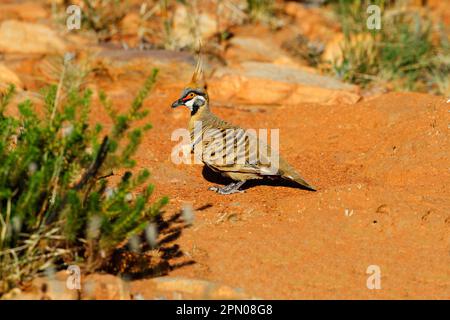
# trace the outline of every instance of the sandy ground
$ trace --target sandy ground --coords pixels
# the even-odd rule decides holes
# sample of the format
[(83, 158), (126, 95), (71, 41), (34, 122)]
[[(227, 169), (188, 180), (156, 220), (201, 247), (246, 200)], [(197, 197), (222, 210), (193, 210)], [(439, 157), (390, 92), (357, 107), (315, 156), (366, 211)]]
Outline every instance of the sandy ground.
[[(186, 127), (189, 115), (187, 108), (170, 109), (170, 102), (176, 98), (183, 85), (179, 83), (168, 88), (160, 84), (147, 101), (154, 127), (146, 136), (137, 156), (138, 167), (150, 167), (158, 195), (169, 195), (171, 200), (164, 214), (172, 215), (188, 202), (195, 210), (195, 221), (192, 227), (185, 229), (178, 241), (185, 256), (177, 259), (190, 259), (196, 263), (174, 269), (169, 275), (208, 280), (242, 289), (253, 296), (270, 299), (387, 298), (450, 298), (450, 192), (448, 184), (450, 180), (448, 152), (450, 146), (448, 106), (442, 97), (411, 93), (390, 93), (352, 105), (242, 106), (233, 109), (212, 105), (213, 112), (225, 119), (246, 128), (280, 128), (281, 153), (318, 191), (314, 192), (283, 186), (252, 184), (245, 193), (222, 196), (207, 190), (217, 180), (209, 174), (203, 175), (203, 165), (174, 165), (170, 159), (171, 150), (177, 143), (169, 139), (173, 130)], [(381, 273), (381, 290), (368, 290), (366, 269), (372, 265), (379, 266)], [(116, 103), (125, 104), (127, 93), (118, 88)]]

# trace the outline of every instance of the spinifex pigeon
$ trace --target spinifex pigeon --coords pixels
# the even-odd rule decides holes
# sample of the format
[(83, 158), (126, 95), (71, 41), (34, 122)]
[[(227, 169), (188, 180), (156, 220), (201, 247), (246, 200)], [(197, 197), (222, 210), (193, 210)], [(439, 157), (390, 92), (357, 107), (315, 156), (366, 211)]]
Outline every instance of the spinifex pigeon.
[(216, 186), (208, 188), (220, 194), (230, 194), (244, 191), (239, 189), (247, 180), (268, 178), (273, 179), (282, 179), (291, 181), (307, 189), (314, 190), (316, 189), (305, 181), (296, 171), (264, 141), (252, 134), (219, 118), (210, 111), (209, 100), (204, 79), (201, 60), (199, 57), (191, 82), (183, 91), (181, 97), (172, 104), (172, 108), (185, 105), (191, 112), (189, 127), (192, 144), (192, 149), (200, 147), (202, 160), (204, 164), (214, 171), (220, 173), (225, 177), (231, 178), (234, 182), (222, 187)]

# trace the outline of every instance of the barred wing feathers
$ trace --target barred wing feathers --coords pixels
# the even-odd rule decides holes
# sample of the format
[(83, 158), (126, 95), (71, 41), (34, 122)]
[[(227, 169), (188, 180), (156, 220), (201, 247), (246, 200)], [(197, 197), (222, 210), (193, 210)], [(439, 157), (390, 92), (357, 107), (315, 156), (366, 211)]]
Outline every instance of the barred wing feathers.
[[(304, 187), (314, 190), (316, 189), (307, 183), (288, 162), (278, 155), (278, 166), (272, 162), (272, 150), (269, 145), (259, 140), (259, 138), (237, 126), (232, 125), (211, 114), (207, 118), (201, 119), (202, 127), (202, 142), (203, 162), (214, 171), (219, 172), (223, 175), (239, 181), (269, 177), (271, 178), (278, 177), (295, 182)], [(191, 129), (191, 138), (194, 139), (194, 133)], [(271, 170), (271, 165), (274, 165), (275, 171)], [(264, 148), (262, 153), (260, 148)], [(276, 157), (275, 152), (273, 156)]]

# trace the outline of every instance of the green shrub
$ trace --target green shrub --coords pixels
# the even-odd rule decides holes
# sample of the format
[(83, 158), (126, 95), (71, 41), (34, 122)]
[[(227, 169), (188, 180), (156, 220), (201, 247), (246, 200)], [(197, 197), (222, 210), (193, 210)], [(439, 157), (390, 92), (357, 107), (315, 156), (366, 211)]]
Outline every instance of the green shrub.
[[(31, 102), (27, 100), (17, 105), (19, 116), (15, 117), (6, 115), (5, 109), (15, 93), (13, 85), (2, 97), (0, 104), (0, 295), (50, 266), (62, 267), (72, 263), (80, 264), (87, 273), (103, 268), (119, 244), (126, 242), (129, 238), (142, 232), (158, 215), (162, 206), (168, 202), (166, 197), (149, 204), (153, 189), (152, 185), (144, 186), (150, 174), (145, 169), (133, 174), (129, 171), (125, 172), (118, 183), (110, 186), (106, 178), (115, 168), (133, 169), (134, 163), (133, 156), (141, 140), (143, 132), (151, 127), (147, 124), (138, 128), (133, 122), (144, 118), (148, 113), (142, 109), (143, 101), (156, 82), (157, 70), (153, 70), (127, 112), (118, 113), (104, 94), (100, 94), (100, 99), (114, 124), (108, 133), (100, 124), (91, 125), (89, 119), (92, 91), (68, 84), (63, 78), (70, 79), (67, 65), (58, 85), (51, 85), (44, 92), (44, 113), (38, 113)], [(135, 194), (138, 187), (143, 192)]]

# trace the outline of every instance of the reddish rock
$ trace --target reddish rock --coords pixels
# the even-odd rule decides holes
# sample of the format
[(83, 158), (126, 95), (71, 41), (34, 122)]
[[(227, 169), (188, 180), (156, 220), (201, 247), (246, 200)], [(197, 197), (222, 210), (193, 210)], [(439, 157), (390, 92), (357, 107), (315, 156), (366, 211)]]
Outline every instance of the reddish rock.
[(273, 104), (294, 105), (304, 103), (319, 103), (323, 104), (342, 103), (352, 104), (359, 100), (358, 87), (343, 83), (333, 78), (306, 72), (300, 69), (266, 63), (250, 62), (244, 62), (237, 68), (232, 69), (226, 68), (217, 70), (214, 76), (208, 83), (210, 95), (213, 101), (224, 102), (233, 102), (245, 104)]
[(235, 37), (230, 40), (229, 48), (227, 49), (225, 58), (229, 61), (238, 62), (249, 61), (247, 60), (262, 62), (270, 62), (280, 64), (293, 65), (297, 65), (284, 51), (279, 48), (272, 42), (254, 37)]
[(135, 281), (131, 283), (130, 289), (133, 293), (133, 296), (141, 295), (145, 299), (212, 299), (216, 300), (225, 299), (250, 299), (254, 298), (245, 293), (242, 289), (238, 289), (204, 280), (196, 279), (191, 279), (180, 277), (160, 277), (158, 278)]
[(77, 289), (71, 290), (67, 287), (66, 283), (68, 275), (65, 271), (60, 271), (49, 277), (38, 277), (32, 280), (32, 282), (20, 289), (18, 288), (14, 289), (5, 295), (2, 299), (23, 300), (78, 300), (80, 292)]
[(312, 40), (319, 40), (323, 42), (327, 42), (332, 37), (334, 33), (340, 31), (339, 24), (332, 20), (324, 14), (324, 8), (309, 8), (299, 3), (291, 1), (285, 5), (285, 12), (294, 18), (296, 24), (300, 29), (301, 33)]
[(4, 65), (4, 64), (0, 63), (0, 90), (4, 89), (6, 87), (10, 84), (14, 84), (16, 87), (21, 88), (23, 87), (22, 81), (20, 79), (14, 72)]
[(6, 20), (1, 23), (0, 28), (0, 52), (15, 53), (47, 54), (58, 53), (63, 53), (66, 48), (65, 44), (52, 29), (43, 25), (13, 20)]
[(33, 2), (26, 2), (22, 3), (8, 3), (0, 4), (0, 20), (14, 19), (23, 20), (31, 22), (35, 22), (39, 20), (48, 18), (50, 14), (48, 10), (45, 10), (41, 4)]
[(128, 287), (128, 283), (120, 278), (109, 274), (93, 274), (86, 276), (82, 284), (82, 291), (81, 295), (82, 299), (95, 300), (125, 300), (130, 299), (131, 296)]

